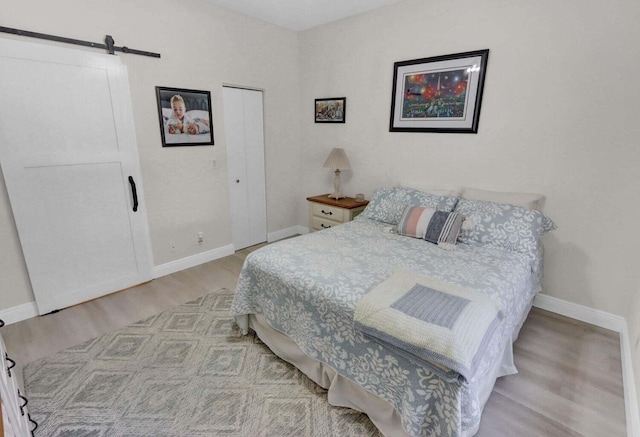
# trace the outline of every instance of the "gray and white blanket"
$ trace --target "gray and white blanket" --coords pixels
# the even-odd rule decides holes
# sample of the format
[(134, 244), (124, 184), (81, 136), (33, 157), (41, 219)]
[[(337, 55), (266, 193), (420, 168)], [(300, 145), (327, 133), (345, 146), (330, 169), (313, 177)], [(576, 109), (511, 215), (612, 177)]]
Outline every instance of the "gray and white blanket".
[(354, 328), (367, 336), (415, 359), (426, 361), (425, 365), (435, 365), (456, 371), (466, 379), (470, 379), (476, 366), (487, 351), (489, 343), (504, 316), (492, 300), (485, 295), (464, 287), (416, 274), (400, 268), (364, 296), (357, 304), (354, 317)]

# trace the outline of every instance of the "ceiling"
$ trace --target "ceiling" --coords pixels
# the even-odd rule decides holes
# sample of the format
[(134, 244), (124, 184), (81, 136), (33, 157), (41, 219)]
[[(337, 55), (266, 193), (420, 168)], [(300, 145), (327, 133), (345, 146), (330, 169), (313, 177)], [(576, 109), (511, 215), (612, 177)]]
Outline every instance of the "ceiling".
[(394, 3), (401, 0), (208, 0), (213, 3), (231, 10), (296, 31), (306, 30), (313, 27)]

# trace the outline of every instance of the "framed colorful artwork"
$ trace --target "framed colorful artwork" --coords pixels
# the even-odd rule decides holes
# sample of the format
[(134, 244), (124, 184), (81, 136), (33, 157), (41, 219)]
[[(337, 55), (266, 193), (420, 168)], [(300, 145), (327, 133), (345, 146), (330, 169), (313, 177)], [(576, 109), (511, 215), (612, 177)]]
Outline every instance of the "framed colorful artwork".
[(395, 62), (391, 107), (390, 132), (433, 132), (456, 133), (477, 133), (489, 50), (482, 50), (399, 62)]

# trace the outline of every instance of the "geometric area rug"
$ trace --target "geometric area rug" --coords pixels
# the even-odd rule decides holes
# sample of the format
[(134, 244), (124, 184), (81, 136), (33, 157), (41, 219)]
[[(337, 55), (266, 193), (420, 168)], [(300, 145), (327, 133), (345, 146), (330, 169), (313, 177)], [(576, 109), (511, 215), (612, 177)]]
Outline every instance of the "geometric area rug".
[(180, 306), (28, 364), (24, 370), (25, 389), (31, 415), (39, 424), (35, 436), (150, 437), (201, 436), (250, 437), (257, 436), (292, 437), (381, 436), (365, 414), (349, 409), (329, 406), (325, 391), (293, 366), (277, 357), (252, 332), (244, 337), (229, 314), (233, 293), (221, 288)]

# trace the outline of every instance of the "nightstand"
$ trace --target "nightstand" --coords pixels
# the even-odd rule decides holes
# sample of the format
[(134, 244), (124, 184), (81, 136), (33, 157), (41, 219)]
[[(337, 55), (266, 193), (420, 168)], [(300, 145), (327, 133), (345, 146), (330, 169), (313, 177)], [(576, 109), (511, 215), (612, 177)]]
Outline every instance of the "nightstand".
[(352, 220), (365, 209), (369, 201), (365, 200), (360, 203), (353, 198), (349, 197), (338, 199), (329, 198), (326, 193), (325, 195), (315, 196), (306, 198), (309, 203), (309, 228), (310, 232), (316, 231), (329, 228), (333, 226), (348, 222)]

